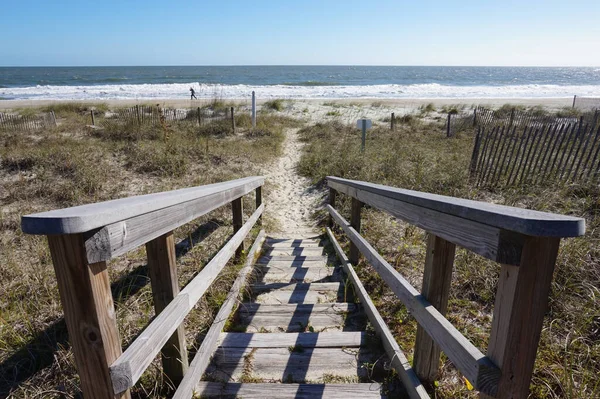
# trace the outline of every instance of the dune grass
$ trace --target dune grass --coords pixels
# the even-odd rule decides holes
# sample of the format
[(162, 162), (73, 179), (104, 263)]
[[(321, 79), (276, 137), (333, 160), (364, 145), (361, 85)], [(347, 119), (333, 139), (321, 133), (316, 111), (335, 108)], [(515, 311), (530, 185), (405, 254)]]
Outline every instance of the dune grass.
[[(531, 389), (533, 398), (585, 398), (600, 397), (600, 385), (596, 376), (600, 374), (600, 234), (600, 188), (594, 184), (582, 185), (544, 186), (519, 189), (502, 189), (492, 192), (481, 190), (468, 183), (468, 168), (473, 140), (470, 134), (461, 133), (452, 139), (445, 138), (439, 123), (428, 123), (415, 116), (409, 123), (399, 123), (395, 133), (381, 127), (369, 131), (364, 154), (360, 152), (360, 134), (354, 127), (333, 122), (318, 124), (301, 130), (300, 134), (306, 145), (298, 170), (317, 184), (321, 184), (325, 176), (332, 175), (422, 191), (584, 217), (587, 223), (587, 234), (583, 237), (563, 240), (552, 285), (549, 310), (546, 316)], [(495, 293), (498, 279), (499, 265), (458, 248), (450, 297), (448, 319), (479, 348), (485, 353), (490, 331)], [(367, 207), (363, 210), (362, 233), (387, 261), (403, 274), (414, 286), (420, 289), (425, 255), (425, 232), (395, 219), (382, 212)], [(372, 268), (362, 260), (356, 270), (401, 346), (412, 360), (417, 323)], [(436, 398), (477, 397), (444, 355), (439, 380), (429, 388)], [(340, 194), (337, 207), (348, 217), (350, 200)], [(325, 215), (322, 211), (316, 216), (322, 222)], [(342, 243), (348, 244), (341, 235)]]
[[(262, 168), (280, 155), (284, 129), (298, 124), (293, 119), (277, 116), (261, 115), (257, 129), (252, 130), (242, 114), (238, 114), (238, 127), (236, 135), (231, 135), (230, 124), (199, 128), (192, 122), (170, 123), (163, 127), (141, 129), (130, 123), (111, 130), (89, 129), (89, 105), (52, 105), (60, 124), (51, 130), (32, 133), (5, 132), (0, 138), (0, 293), (0, 397), (76, 397), (78, 379), (72, 354), (70, 350), (51, 259), (45, 238), (23, 234), (20, 229), (20, 215), (135, 195), (219, 182), (261, 173)], [(154, 315), (151, 290), (145, 265), (144, 246), (110, 262), (109, 271), (122, 344), (125, 348)], [(179, 282), (182, 287), (197, 273), (218, 250), (232, 232), (230, 207), (225, 206), (176, 230)], [(192, 352), (200, 345), (203, 333), (207, 330), (237, 272), (238, 265), (230, 263), (185, 321), (188, 346)], [(132, 392), (134, 397), (155, 397), (163, 395), (170, 382), (164, 380), (158, 358), (149, 368)], [(245, 208), (247, 216), (254, 210), (251, 195)]]

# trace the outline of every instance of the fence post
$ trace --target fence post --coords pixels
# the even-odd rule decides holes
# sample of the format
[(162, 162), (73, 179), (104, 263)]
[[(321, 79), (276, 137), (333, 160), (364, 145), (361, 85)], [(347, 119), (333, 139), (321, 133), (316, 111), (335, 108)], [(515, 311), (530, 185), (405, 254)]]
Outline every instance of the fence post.
[[(336, 200), (336, 194), (337, 194), (336, 190), (330, 187), (329, 189), (329, 193), (328, 202), (331, 207), (335, 208)], [(327, 223), (330, 228), (334, 226), (334, 222), (333, 218), (330, 213), (328, 216), (328, 223)]]
[(576, 103), (576, 99), (577, 97), (575, 94), (573, 100), (572, 108), (575, 108)]
[(474, 108), (474, 114), (473, 123), (473, 127), (476, 127), (477, 123), (477, 108)]
[[(552, 278), (558, 252), (560, 239), (552, 237), (532, 237), (526, 236), (519, 266), (502, 265), (496, 296), (490, 337), (487, 354), (490, 358), (502, 371), (496, 397), (504, 398), (527, 399), (545, 313), (547, 308)], [(482, 394), (480, 398), (489, 398)]]
[[(361, 201), (355, 198), (352, 198), (351, 209), (351, 219), (350, 224), (359, 234), (361, 229), (361, 211), (363, 204)], [(350, 242), (349, 255), (349, 259), (352, 264), (357, 265), (359, 260), (360, 251), (353, 242)]]
[(138, 125), (139, 126), (141, 126), (141, 119), (140, 114), (139, 105), (137, 105), (135, 106), (137, 119)]
[[(456, 245), (432, 234), (428, 234), (426, 256), (421, 293), (442, 315), (446, 315)], [(431, 382), (437, 379), (441, 351), (438, 345), (433, 341), (424, 328), (418, 325), (416, 339), (414, 357), (414, 368), (420, 379)]]
[(112, 382), (109, 372), (109, 367), (122, 353), (106, 262), (88, 264), (86, 255), (85, 240), (82, 234), (71, 234), (69, 235), (51, 235), (47, 237), (57, 281), (66, 324), (81, 383), (81, 389), (85, 398), (130, 398), (129, 390), (117, 396), (113, 393)]
[(362, 132), (361, 141), (361, 152), (363, 152), (365, 151), (366, 141), (366, 137), (367, 123), (366, 119), (362, 119), (362, 123), (361, 128)]
[[(233, 228), (234, 234), (239, 230), (240, 230), (243, 225), (243, 198), (241, 197), (236, 199), (231, 202), (232, 207), (233, 221)], [(236, 251), (236, 258), (239, 258), (242, 254), (244, 250), (244, 242), (242, 242)]]
[(395, 130), (395, 113), (392, 112), (391, 115), (390, 126), (390, 130), (393, 131)]
[(511, 111), (509, 125), (509, 129), (510, 131), (510, 127), (511, 129), (514, 121), (515, 112), (515, 108), (512, 108)]
[(476, 170), (479, 157), (479, 153), (481, 141), (482, 131), (481, 127), (480, 127), (477, 132), (473, 149), (469, 170), (469, 178), (472, 179), (475, 177)]
[(231, 107), (231, 117), (232, 133), (235, 134), (236, 129), (234, 113), (234, 107)]
[(90, 110), (91, 116), (92, 126), (95, 126), (95, 124), (94, 111), (92, 110)]
[[(255, 199), (256, 209), (258, 209), (262, 203), (262, 186), (258, 186), (255, 190)], [(262, 224), (262, 215), (260, 215), (257, 222), (258, 224)]]
[(200, 107), (197, 107), (197, 118), (199, 128), (201, 126), (201, 122)]
[[(153, 295), (155, 312), (157, 316), (179, 293), (174, 237), (172, 231), (146, 243), (148, 269)], [(163, 372), (176, 387), (180, 383), (188, 367), (188, 359), (184, 327), (182, 323), (165, 344), (161, 351)]]
[(450, 113), (448, 113), (447, 120), (447, 131), (446, 131), (448, 139), (450, 136), (451, 138), (451, 120), (452, 114)]
[(252, 115), (252, 128), (256, 128), (256, 102), (255, 91), (252, 91)]

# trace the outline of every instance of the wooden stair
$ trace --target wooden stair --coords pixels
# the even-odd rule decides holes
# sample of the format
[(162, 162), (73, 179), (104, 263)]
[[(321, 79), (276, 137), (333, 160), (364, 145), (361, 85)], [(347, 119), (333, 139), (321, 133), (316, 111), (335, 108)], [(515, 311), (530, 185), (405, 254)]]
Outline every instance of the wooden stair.
[(248, 301), (240, 304), (228, 331), (220, 335), (218, 347), (202, 379), (196, 386), (195, 395), (204, 398), (374, 398), (390, 397), (386, 382), (390, 374), (385, 368), (388, 359), (377, 337), (365, 331), (367, 321), (361, 305), (354, 302), (351, 287), (345, 287), (341, 268), (335, 258), (327, 255), (321, 241), (316, 239), (268, 239), (264, 242), (262, 255), (255, 264), (256, 281), (248, 288), (250, 293)]

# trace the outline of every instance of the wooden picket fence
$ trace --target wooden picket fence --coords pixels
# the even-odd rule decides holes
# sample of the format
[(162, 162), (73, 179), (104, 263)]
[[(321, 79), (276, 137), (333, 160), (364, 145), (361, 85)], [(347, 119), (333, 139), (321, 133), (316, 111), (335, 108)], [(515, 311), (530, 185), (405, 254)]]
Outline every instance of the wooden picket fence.
[(548, 125), (576, 124), (578, 123), (593, 126), (597, 126), (600, 122), (600, 109), (595, 109), (587, 108), (579, 117), (575, 116), (569, 116), (563, 117), (541, 113), (530, 110), (520, 110), (515, 108), (509, 109), (503, 108), (496, 110), (489, 109), (481, 106), (470, 111), (461, 113), (448, 114), (446, 125), (446, 132), (448, 137), (452, 137), (461, 132), (473, 132), (477, 127), (492, 128), (498, 126), (506, 126), (510, 128), (540, 127)]
[(32, 131), (39, 130), (56, 126), (56, 118), (54, 112), (49, 112), (38, 115), (20, 115), (16, 114), (0, 113), (0, 130), (21, 131)]
[(214, 110), (209, 108), (183, 109), (178, 109), (162, 108), (158, 106), (141, 106), (137, 105), (133, 107), (118, 109), (108, 116), (104, 118), (101, 124), (105, 127), (111, 127), (115, 125), (132, 124), (140, 126), (159, 126), (164, 123), (183, 122), (192, 122), (202, 126), (213, 122), (225, 120), (233, 114), (229, 109), (218, 109)]
[(580, 123), (536, 125), (522, 127), (516, 126), (499, 126), (479, 127), (475, 139), (470, 166), (470, 177), (478, 186), (508, 186), (533, 185), (545, 182), (582, 182), (598, 179), (600, 172), (600, 126), (578, 122)]

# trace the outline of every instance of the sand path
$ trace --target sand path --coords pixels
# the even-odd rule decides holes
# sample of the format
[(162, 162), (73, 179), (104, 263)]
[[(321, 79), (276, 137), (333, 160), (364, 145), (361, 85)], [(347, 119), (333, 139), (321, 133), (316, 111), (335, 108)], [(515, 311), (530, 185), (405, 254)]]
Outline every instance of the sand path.
[(319, 200), (319, 192), (311, 186), (309, 179), (300, 176), (297, 172), (297, 165), (300, 158), (303, 145), (298, 138), (298, 129), (290, 129), (285, 132), (286, 136), (283, 145), (283, 155), (270, 166), (266, 173), (267, 182), (271, 184), (272, 188), (266, 202), (266, 215), (278, 221), (279, 231), (269, 232), (272, 237), (303, 238), (317, 236), (319, 232), (311, 219), (311, 214), (314, 210)]

